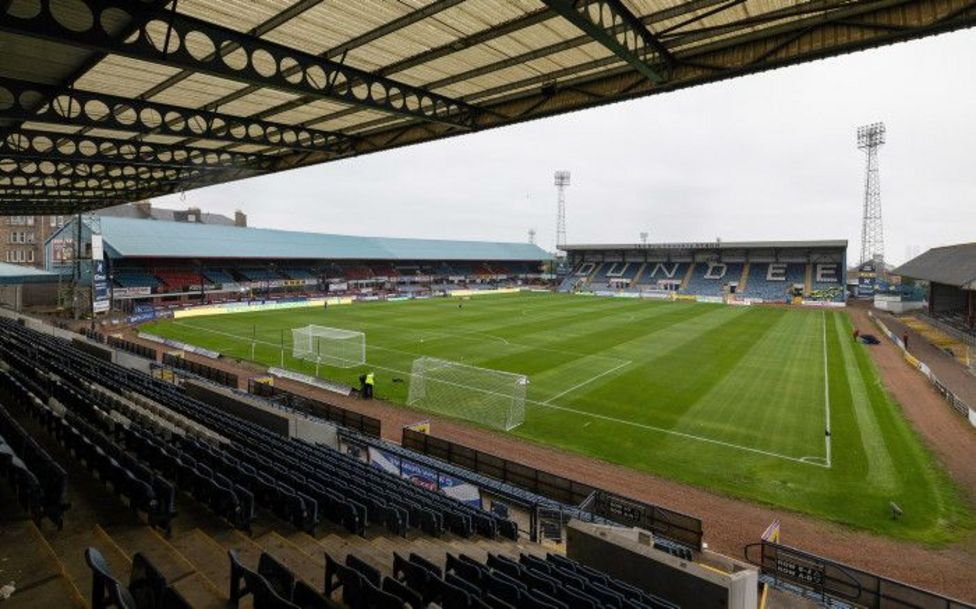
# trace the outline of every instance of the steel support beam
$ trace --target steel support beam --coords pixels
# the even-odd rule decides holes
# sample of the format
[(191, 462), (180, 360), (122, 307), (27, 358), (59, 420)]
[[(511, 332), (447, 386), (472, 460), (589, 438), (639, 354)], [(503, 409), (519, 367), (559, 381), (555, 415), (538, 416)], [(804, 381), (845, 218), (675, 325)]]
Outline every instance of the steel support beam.
[[(227, 142), (233, 144), (253, 144), (298, 151), (328, 152), (339, 155), (348, 153), (354, 145), (356, 139), (339, 133), (303, 128), (269, 121), (200, 110), (194, 110), (171, 105), (74, 90), (60, 94), (57, 89), (10, 78), (0, 78), (0, 120), (5, 119), (81, 127), (99, 128), (143, 134), (151, 131), (160, 135), (197, 138)], [(52, 100), (36, 107), (38, 98)]]
[[(480, 32), (443, 46), (416, 55), (378, 70), (380, 74), (394, 73), (432, 61), (470, 47), (485, 43), (497, 37), (523, 29), (555, 17), (550, 11), (543, 9), (493, 29)], [(480, 67), (424, 84), (424, 88), (435, 89), (533, 61), (557, 53), (582, 46), (593, 41), (589, 35), (582, 35), (517, 55)], [(689, 13), (708, 9), (711, 14), (719, 9), (713, 8), (729, 0), (695, 0), (655, 12), (640, 19), (645, 27), (682, 16)], [(359, 109), (349, 108), (318, 118), (303, 122), (301, 126), (308, 128), (356, 113)], [(280, 105), (259, 114), (258, 116), (270, 116), (303, 105), (302, 100), (294, 100)], [(358, 127), (368, 128), (393, 122), (385, 116)], [(615, 36), (627, 32), (627, 26), (621, 23), (608, 30)], [(693, 23), (696, 19), (689, 18), (683, 24)]]
[(71, 163), (89, 163), (124, 164), (156, 168), (197, 169), (204, 171), (234, 169), (244, 172), (263, 172), (275, 170), (276, 158), (262, 155), (237, 153), (221, 150), (214, 150), (90, 136), (21, 129), (9, 133), (0, 140), (0, 158)]
[[(653, 82), (659, 84), (665, 81), (674, 64), (674, 59), (671, 53), (620, 0), (542, 0), (547, 6), (570, 22)], [(625, 30), (615, 35), (608, 30), (621, 26)]]
[[(33, 18), (19, 18), (8, 14), (0, 15), (0, 30), (55, 41), (150, 62), (182, 68), (261, 87), (269, 87), (291, 94), (329, 100), (430, 122), (469, 128), (477, 109), (464, 103), (423, 89), (382, 77), (326, 59), (177, 13), (167, 14), (166, 19), (150, 18), (137, 34), (121, 42), (104, 30), (100, 24), (125, 15), (141, 20), (147, 10), (135, 3), (118, 0), (78, 0), (79, 8), (88, 14), (66, 14), (50, 11), (50, 0), (42, 1), (42, 10)], [(237, 49), (221, 57), (214, 51), (236, 44)]]
[[(72, 190), (80, 192), (99, 191), (111, 192), (119, 196), (131, 196), (139, 198), (135, 193), (154, 191), (161, 188), (172, 192), (184, 189), (190, 184), (201, 185), (210, 182), (202, 182), (197, 175), (191, 174), (106, 177), (97, 177), (59, 173), (51, 174), (17, 170), (0, 174), (0, 189), (9, 190), (17, 190), (26, 189), (36, 191), (43, 189), (58, 190)], [(34, 193), (39, 196), (44, 193)], [(3, 158), (0, 163), (6, 162)]]

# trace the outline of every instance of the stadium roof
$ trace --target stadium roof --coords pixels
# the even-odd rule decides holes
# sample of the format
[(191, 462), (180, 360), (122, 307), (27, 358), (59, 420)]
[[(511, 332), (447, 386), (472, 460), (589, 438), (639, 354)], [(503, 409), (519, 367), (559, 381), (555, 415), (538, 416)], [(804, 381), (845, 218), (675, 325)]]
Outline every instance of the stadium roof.
[(709, 242), (685, 242), (663, 243), (633, 244), (570, 244), (558, 247), (565, 251), (590, 251), (611, 250), (615, 251), (670, 250), (704, 250), (727, 249), (783, 249), (792, 248), (811, 249), (822, 248), (829, 249), (842, 248), (846, 249), (848, 245), (848, 240), (815, 240), (811, 241), (760, 241), (738, 242), (715, 241)]
[(976, 5), (970, 0), (178, 0), (0, 0), (0, 214), (70, 213), (481, 130), (598, 105), (653, 94), (975, 25)]
[(976, 243), (968, 243), (931, 249), (917, 257), (894, 269), (893, 273), (901, 276), (954, 286), (966, 289), (976, 290)]
[[(534, 244), (367, 237), (289, 231), (111, 217), (103, 217), (98, 220), (106, 249), (112, 257), (274, 259), (435, 261), (446, 260), (500, 261), (542, 261), (552, 258), (549, 254)], [(73, 229), (70, 224), (62, 230), (70, 234)]]
[(54, 282), (58, 280), (59, 274), (42, 270), (36, 268), (0, 262), (0, 285)]

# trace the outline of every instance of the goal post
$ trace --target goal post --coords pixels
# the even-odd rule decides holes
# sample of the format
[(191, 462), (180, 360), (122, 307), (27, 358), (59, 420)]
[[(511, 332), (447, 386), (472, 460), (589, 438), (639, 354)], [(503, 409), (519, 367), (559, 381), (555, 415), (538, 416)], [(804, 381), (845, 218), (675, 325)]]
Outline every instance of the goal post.
[(316, 325), (310, 325), (292, 329), (292, 354), (294, 358), (325, 365), (342, 368), (349, 368), (365, 364), (365, 334), (361, 332)]
[(492, 428), (508, 431), (521, 425), (525, 419), (525, 403), (528, 380), (525, 375), (467, 365), (457, 362), (430, 357), (420, 357), (413, 361), (408, 392), (407, 404), (431, 411), (473, 421)]

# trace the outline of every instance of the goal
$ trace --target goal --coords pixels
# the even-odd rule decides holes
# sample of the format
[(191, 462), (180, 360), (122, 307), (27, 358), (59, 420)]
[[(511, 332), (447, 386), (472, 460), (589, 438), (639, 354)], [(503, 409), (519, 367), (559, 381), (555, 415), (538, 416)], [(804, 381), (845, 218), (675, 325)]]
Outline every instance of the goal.
[(316, 325), (309, 325), (304, 327), (292, 329), (293, 353), (294, 358), (340, 368), (349, 368), (365, 364), (365, 334), (361, 332)]
[(407, 404), (428, 410), (473, 421), (489, 427), (508, 431), (522, 424), (525, 418), (525, 398), (528, 378), (524, 375), (477, 367), (432, 357), (422, 357), (414, 360), (412, 365)]

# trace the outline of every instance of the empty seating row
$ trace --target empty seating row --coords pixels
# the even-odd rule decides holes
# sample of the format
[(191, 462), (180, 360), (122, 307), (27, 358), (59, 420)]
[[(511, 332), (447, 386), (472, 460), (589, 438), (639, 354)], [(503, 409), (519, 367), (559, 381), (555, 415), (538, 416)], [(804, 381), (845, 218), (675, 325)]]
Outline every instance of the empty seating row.
[(143, 554), (138, 552), (134, 554), (128, 584), (124, 584), (113, 575), (105, 559), (97, 549), (90, 547), (85, 550), (85, 559), (92, 573), (92, 594), (90, 602), (92, 609), (106, 609), (110, 608), (125, 609), (190, 609), (191, 605), (180, 593), (167, 583), (166, 578)]
[[(0, 473), (14, 489), (21, 506), (34, 518), (47, 517), (61, 529), (63, 525), (63, 513), (70, 507), (67, 498), (67, 475), (63, 468), (27, 433), (4, 406), (0, 404)], [(5, 404), (9, 404), (7, 391), (9, 375), (0, 370), (0, 400)]]
[(448, 554), (444, 571), (413, 554), (407, 558), (394, 554), (394, 577), (426, 603), (436, 603), (444, 609), (507, 609), (514, 608), (549, 609), (677, 609), (674, 604), (559, 555), (548, 555), (546, 560), (523, 553), (518, 561), (499, 555), (489, 554), (485, 564), (463, 554), (456, 556)]
[[(132, 404), (114, 397), (99, 385), (78, 382), (89, 389), (83, 395), (77, 388), (68, 386), (71, 371), (59, 370), (62, 376), (48, 386), (52, 395), (67, 409), (63, 416), (70, 421), (80, 413), (86, 420), (104, 423), (105, 431), (122, 442), (132, 455), (125, 453), (119, 459), (129, 462), (129, 470), (141, 474), (139, 478), (150, 485), (161, 504), (157, 510), (138, 506), (150, 500), (145, 495), (144, 488), (123, 478), (122, 483), (132, 485), (134, 494), (122, 493), (142, 511), (146, 512), (151, 523), (169, 531), (171, 518), (175, 515), (174, 493), (167, 481), (173, 481), (178, 489), (186, 492), (236, 527), (248, 531), (255, 516), (254, 498), (249, 491), (238, 486), (179, 451), (179, 429), (169, 422), (160, 419)], [(148, 427), (140, 427), (135, 420), (145, 423)], [(152, 430), (160, 431), (165, 435), (159, 436)]]
[[(514, 538), (518, 535), (514, 523), (441, 494), (422, 489), (397, 476), (377, 470), (335, 450), (283, 438), (189, 397), (180, 389), (142, 374), (100, 361), (75, 349), (67, 348), (65, 342), (55, 338), (23, 334), (30, 331), (5, 322), (1, 325), (5, 339), (34, 343), (35, 357), (28, 366), (58, 366), (58, 373), (87, 379), (120, 394), (140, 394), (211, 429), (219, 429), (234, 445), (224, 450), (242, 464), (237, 472), (218, 471), (225, 477), (252, 492), (257, 503), (288, 514), (298, 526), (309, 530), (323, 516), (341, 523), (351, 530), (361, 531), (370, 521), (380, 523), (401, 534), (412, 526), (434, 535), (448, 529), (462, 535), (477, 533), (491, 537), (501, 534)], [(272, 489), (265, 483), (274, 480)]]
[(19, 372), (12, 369), (8, 372), (0, 372), (0, 383), (3, 387), (3, 391), (25, 407), (27, 414), (36, 421), (49, 433), (71, 454), (103, 482), (109, 485), (116, 494), (127, 500), (132, 511), (145, 513), (150, 524), (168, 532), (175, 513), (175, 489), (168, 481), (157, 475), (124, 451), (116, 442), (89, 421), (93, 421), (108, 425), (105, 413), (96, 414), (95, 408), (80, 415), (69, 409), (59, 413), (29, 392), (17, 376)]
[(182, 291), (190, 289), (199, 289), (201, 285), (206, 285), (206, 278), (199, 271), (179, 270), (165, 270), (157, 269), (154, 273), (157, 278), (161, 281), (165, 290), (170, 291)]
[(242, 600), (249, 596), (253, 599), (252, 606), (256, 609), (340, 609), (341, 606), (333, 602), (326, 594), (320, 593), (303, 581), (297, 579), (292, 571), (265, 551), (261, 554), (256, 572), (243, 565), (237, 553), (233, 550), (228, 550), (230, 564), (230, 606), (236, 608)]
[(177, 488), (189, 494), (200, 503), (206, 505), (218, 516), (224, 519), (236, 528), (249, 532), (257, 514), (254, 496), (250, 491), (203, 463), (197, 461), (171, 443), (166, 443), (144, 430), (132, 425), (125, 432), (125, 445), (144, 463), (161, 475), (175, 482)]
[(112, 277), (117, 286), (125, 288), (134, 287), (144, 287), (155, 288), (160, 285), (160, 281), (150, 272), (143, 270), (121, 270), (117, 269), (113, 273)]

